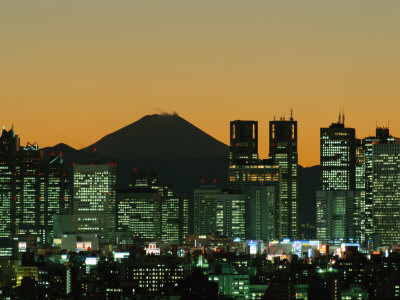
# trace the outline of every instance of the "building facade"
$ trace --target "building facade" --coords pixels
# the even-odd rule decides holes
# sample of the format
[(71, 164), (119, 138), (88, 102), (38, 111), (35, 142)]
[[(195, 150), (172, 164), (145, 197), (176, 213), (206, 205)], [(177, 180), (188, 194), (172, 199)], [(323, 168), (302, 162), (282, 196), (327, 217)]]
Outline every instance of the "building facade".
[(97, 165), (90, 164), (86, 165), (74, 165), (73, 170), (73, 217), (74, 221), (73, 226), (75, 232), (84, 234), (87, 233), (97, 234), (106, 239), (108, 239), (115, 232), (116, 224), (116, 193), (115, 189), (116, 181), (116, 167), (113, 165)]
[(294, 239), (298, 237), (298, 188), (297, 190), (298, 164), (297, 135), (297, 121), (294, 120), (292, 114), (289, 120), (283, 118), (269, 122), (269, 156), (273, 163), (281, 168), (281, 175), (280, 208), (279, 212), (280, 218), (280, 237)]

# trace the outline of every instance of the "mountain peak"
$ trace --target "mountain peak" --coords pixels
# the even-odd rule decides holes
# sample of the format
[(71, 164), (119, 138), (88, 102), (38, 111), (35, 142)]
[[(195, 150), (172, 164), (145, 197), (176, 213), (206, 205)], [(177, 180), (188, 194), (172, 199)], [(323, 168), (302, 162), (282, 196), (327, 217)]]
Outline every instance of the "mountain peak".
[(227, 156), (228, 152), (228, 147), (215, 139), (178, 115), (175, 111), (174, 113), (167, 113), (147, 115), (137, 121), (118, 130), (104, 137), (85, 149), (91, 149), (96, 146), (97, 151), (103, 155), (125, 159), (151, 158), (166, 159), (186, 159)]

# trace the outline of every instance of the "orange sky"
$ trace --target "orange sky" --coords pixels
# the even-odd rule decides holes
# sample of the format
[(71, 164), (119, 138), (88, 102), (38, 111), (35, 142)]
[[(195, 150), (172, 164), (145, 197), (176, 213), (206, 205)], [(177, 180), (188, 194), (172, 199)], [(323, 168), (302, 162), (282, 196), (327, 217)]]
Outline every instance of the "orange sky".
[(390, 120), (391, 133), (400, 137), (399, 102), (400, 88), (400, 1), (341, 0), (327, 1), (258, 0), (254, 1), (183, 0), (179, 1), (141, 0), (86, 0), (5, 0), (0, 2), (0, 121), (8, 127), (13, 123), (23, 142), (38, 141), (41, 148), (64, 142), (76, 148), (84, 147), (113, 131), (133, 122), (147, 114), (175, 111), (183, 117), (219, 140), (228, 143), (229, 120), (238, 119), (254, 119), (259, 121), (260, 147), (261, 156), (267, 156), (267, 125), (274, 116), (289, 115), (290, 108), (294, 109), (296, 118), (299, 122), (299, 163), (307, 167), (319, 163), (319, 128), (336, 121), (340, 106), (344, 106), (347, 126), (356, 127), (358, 138), (373, 134), (376, 120), (383, 126)]

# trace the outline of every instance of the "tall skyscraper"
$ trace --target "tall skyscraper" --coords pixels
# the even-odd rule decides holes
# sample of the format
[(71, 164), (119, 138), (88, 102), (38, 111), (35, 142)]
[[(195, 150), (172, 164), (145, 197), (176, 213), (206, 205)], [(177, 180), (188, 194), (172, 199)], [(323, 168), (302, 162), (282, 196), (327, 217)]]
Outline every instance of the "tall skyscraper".
[(14, 239), (16, 236), (16, 226), (15, 222), (17, 191), (17, 168), (19, 171), (17, 156), (20, 149), (20, 143), (18, 135), (15, 134), (13, 129), (8, 131), (3, 128), (0, 138), (0, 246), (0, 256), (11, 256), (14, 245), (15, 244)]
[[(356, 141), (354, 128), (346, 128), (344, 124), (344, 114), (340, 113), (339, 118), (337, 123), (333, 123), (327, 128), (320, 128), (320, 190), (316, 193), (317, 203), (317, 218), (316, 222), (317, 232), (317, 238), (324, 241), (330, 240), (343, 241), (361, 241), (363, 221), (364, 199), (362, 187), (364, 183), (363, 170), (364, 166), (363, 153), (363, 147), (360, 141)], [(357, 151), (357, 161), (356, 158), (356, 149)], [(357, 178), (356, 175), (356, 166), (357, 168)], [(359, 187), (358, 191), (355, 187)]]
[(50, 163), (47, 163), (44, 156), (44, 152), (40, 150), (37, 143), (32, 144), (28, 143), (26, 147), (22, 147), (18, 136), (14, 132), (13, 128), (8, 131), (3, 128), (0, 139), (0, 236), (3, 240), (2, 244), (16, 241), (23, 235), (34, 235), (39, 244), (49, 244), (52, 242), (53, 222), (53, 215), (60, 212), (60, 208), (70, 205), (69, 199), (68, 182), (67, 176), (65, 168), (61, 168), (58, 162), (53, 158)]
[(47, 166), (46, 179), (46, 197), (47, 201), (45, 203), (47, 213), (45, 220), (45, 225), (49, 234), (46, 240), (50, 241), (53, 237), (54, 215), (62, 213), (67, 213), (71, 214), (72, 205), (70, 193), (70, 185), (67, 166), (65, 166), (62, 153), (57, 154), (51, 153), (50, 161)]
[(363, 141), (364, 148), (365, 162), (365, 171), (364, 175), (365, 187), (365, 215), (364, 219), (365, 225), (365, 237), (367, 240), (371, 240), (374, 232), (373, 225), (373, 145), (379, 144), (392, 143), (396, 141), (396, 138), (392, 137), (389, 132), (389, 128), (383, 127), (377, 127), (375, 136), (366, 137)]
[(400, 141), (396, 139), (392, 138), (390, 142), (386, 143), (378, 143), (373, 145), (373, 160), (372, 173), (373, 187), (372, 191), (373, 197), (373, 227), (377, 240), (377, 244), (383, 245), (400, 244), (400, 154)]
[(355, 151), (356, 145), (355, 132), (355, 128), (346, 128), (344, 125), (344, 115), (339, 115), (339, 119), (337, 123), (333, 123), (327, 128), (320, 128), (320, 189), (328, 191), (335, 190), (343, 190), (341, 191), (355, 190)]
[(232, 165), (249, 165), (257, 163), (258, 159), (258, 121), (248, 121), (236, 120), (230, 122), (230, 150), (229, 163)]
[(90, 165), (74, 165), (73, 186), (73, 200), (74, 230), (78, 233), (88, 233), (97, 234), (106, 239), (110, 237), (115, 230), (116, 226), (116, 193), (115, 189), (116, 179), (116, 168), (113, 164), (109, 165)]
[[(250, 190), (252, 186), (272, 186), (275, 191), (274, 196), (274, 208), (271, 213), (278, 215), (282, 204), (280, 200), (281, 176), (281, 168), (271, 160), (260, 160), (258, 154), (258, 123), (255, 121), (243, 121), (237, 120), (230, 123), (230, 157), (228, 171), (228, 187), (232, 190), (238, 190), (242, 193), (247, 196), (245, 207), (245, 218), (246, 238), (255, 235), (249, 231), (250, 225), (255, 220), (251, 219), (256, 215), (265, 213), (259, 205), (251, 206)], [(281, 234), (282, 223), (278, 223), (275, 227), (275, 233), (272, 238), (280, 238), (287, 237), (287, 235), (283, 236)], [(277, 222), (286, 221), (281, 219), (276, 219)]]
[(269, 122), (269, 156), (272, 161), (281, 168), (281, 183), (280, 206), (279, 212), (281, 221), (279, 230), (281, 238), (288, 238), (295, 239), (298, 235), (298, 213), (297, 200), (298, 194), (297, 187), (298, 165), (297, 136), (297, 121), (294, 120), (292, 114), (289, 120), (283, 118)]

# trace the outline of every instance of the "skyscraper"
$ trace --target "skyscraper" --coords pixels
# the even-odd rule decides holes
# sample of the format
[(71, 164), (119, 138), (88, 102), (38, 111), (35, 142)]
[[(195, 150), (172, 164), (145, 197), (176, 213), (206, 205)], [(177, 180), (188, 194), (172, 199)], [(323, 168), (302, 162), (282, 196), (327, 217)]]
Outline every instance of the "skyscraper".
[(74, 170), (73, 181), (74, 185), (73, 200), (74, 230), (78, 233), (88, 233), (97, 234), (106, 239), (115, 231), (116, 226), (115, 222), (116, 212), (116, 194), (115, 190), (116, 178), (116, 168), (113, 164), (109, 165), (96, 165), (91, 164), (87, 165), (74, 165)]
[(45, 204), (47, 213), (45, 220), (45, 225), (49, 234), (46, 240), (51, 241), (53, 235), (54, 215), (62, 213), (67, 213), (71, 214), (72, 205), (71, 201), (70, 190), (70, 185), (68, 173), (68, 170), (64, 163), (62, 153), (56, 154), (52, 153), (51, 155), (49, 164), (47, 165), (46, 180), (46, 198), (47, 200)]
[(392, 137), (389, 132), (389, 128), (383, 127), (377, 127), (375, 136), (366, 137), (363, 141), (364, 148), (365, 162), (365, 171), (364, 175), (365, 187), (365, 215), (364, 219), (365, 225), (365, 236), (367, 240), (372, 238), (374, 232), (373, 225), (373, 145), (379, 144), (392, 143), (396, 141), (396, 138)]
[(374, 232), (376, 236), (378, 245), (388, 245), (400, 243), (400, 155), (400, 141), (393, 138), (387, 143), (378, 143), (373, 145), (373, 187), (372, 191), (373, 197), (373, 224)]
[(257, 163), (258, 159), (258, 121), (248, 121), (236, 120), (230, 122), (230, 146), (229, 163), (232, 165), (249, 165)]
[[(362, 189), (363, 183), (363, 170), (364, 166), (362, 145), (356, 144), (355, 132), (355, 128), (346, 128), (344, 124), (344, 114), (341, 112), (337, 123), (333, 123), (327, 128), (320, 128), (320, 190), (316, 193), (317, 203), (317, 218), (316, 222), (317, 232), (317, 238), (324, 241), (330, 240), (343, 241), (360, 241), (363, 222), (363, 193)], [(357, 167), (357, 185), (360, 190), (356, 190), (356, 165)], [(357, 160), (356, 162), (356, 147), (358, 151)]]
[(327, 128), (320, 128), (320, 189), (329, 191), (332, 190), (355, 190), (355, 151), (356, 145), (355, 132), (355, 128), (346, 128), (344, 125), (344, 115), (339, 115), (339, 119), (337, 123), (333, 123)]
[[(249, 231), (250, 225), (255, 220), (251, 219), (256, 215), (266, 213), (265, 210), (261, 211), (262, 207), (259, 205), (251, 206), (251, 201), (255, 199), (250, 199), (250, 190), (252, 186), (272, 186), (275, 191), (274, 196), (274, 208), (270, 211), (274, 216), (280, 214), (281, 204), (280, 198), (281, 168), (271, 160), (260, 160), (258, 157), (258, 123), (255, 121), (243, 121), (237, 120), (230, 123), (230, 157), (228, 171), (228, 187), (232, 190), (237, 190), (247, 196), (245, 210), (245, 218), (246, 238), (250, 238), (249, 236), (254, 234)], [(287, 237), (287, 235), (282, 236), (280, 229), (285, 226), (281, 221), (287, 221), (281, 219), (275, 218), (278, 223), (275, 227), (275, 234), (268, 236), (273, 236), (273, 238), (280, 238)]]
[(289, 120), (283, 118), (269, 122), (269, 156), (273, 163), (281, 168), (281, 183), (280, 206), (279, 212), (281, 221), (280, 226), (280, 238), (288, 238), (295, 239), (298, 234), (298, 213), (297, 200), (298, 194), (297, 187), (298, 165), (297, 136), (297, 121), (294, 120), (292, 114)]

